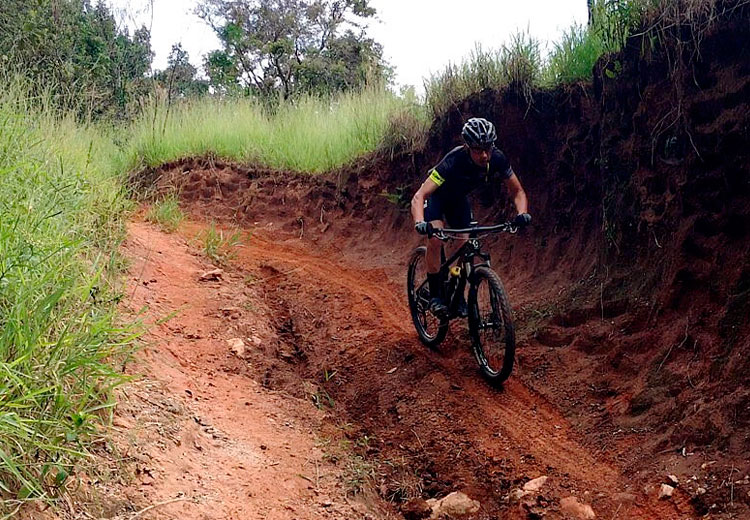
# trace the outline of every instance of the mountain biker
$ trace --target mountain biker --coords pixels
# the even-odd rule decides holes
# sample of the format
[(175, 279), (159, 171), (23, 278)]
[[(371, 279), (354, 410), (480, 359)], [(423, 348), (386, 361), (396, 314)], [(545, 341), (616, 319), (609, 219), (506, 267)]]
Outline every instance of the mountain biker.
[[(495, 145), (496, 133), (494, 125), (484, 118), (471, 118), (464, 125), (461, 133), (464, 144), (453, 149), (433, 168), (429, 171), (429, 175), (412, 198), (411, 211), (417, 232), (428, 237), (426, 261), (428, 284), (431, 297), (429, 310), (437, 317), (444, 318), (448, 310), (442, 294), (443, 281), (439, 274), (441, 262), (441, 242), (432, 236), (433, 230), (445, 227), (446, 221), (451, 228), (468, 228), (472, 219), (472, 210), (467, 195), (478, 187), (487, 188), (490, 180), (500, 179), (504, 181), (518, 213), (514, 220), (515, 224), (522, 228), (531, 222), (526, 194), (519, 180), (506, 157)], [(448, 257), (465, 243), (469, 235), (458, 235), (450, 251), (445, 251)], [(462, 317), (466, 317), (467, 312), (465, 299), (459, 305), (458, 313)]]

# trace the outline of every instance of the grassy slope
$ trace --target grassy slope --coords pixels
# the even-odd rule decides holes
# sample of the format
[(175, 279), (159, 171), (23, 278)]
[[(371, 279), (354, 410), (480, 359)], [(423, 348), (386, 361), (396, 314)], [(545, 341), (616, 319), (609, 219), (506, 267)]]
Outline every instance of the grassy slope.
[(123, 235), (122, 215), (127, 204), (119, 174), (113, 170), (115, 147), (99, 130), (78, 124), (28, 102), (21, 90), (10, 86), (0, 98), (0, 304), (0, 494), (5, 500), (3, 507), (14, 507), (12, 500), (49, 493), (71, 473), (110, 404), (110, 390), (120, 378), (107, 363), (121, 348), (114, 320), (114, 302), (108, 276), (117, 270), (117, 247)]

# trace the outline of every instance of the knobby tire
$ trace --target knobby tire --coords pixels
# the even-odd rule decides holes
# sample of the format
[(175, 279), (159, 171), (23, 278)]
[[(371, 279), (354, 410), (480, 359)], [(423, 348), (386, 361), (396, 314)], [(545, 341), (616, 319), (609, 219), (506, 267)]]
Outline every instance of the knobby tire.
[[(496, 273), (487, 267), (479, 267), (474, 271), (469, 293), (469, 329), (472, 339), (474, 355), (484, 377), (492, 385), (498, 387), (510, 376), (514, 364), (515, 352), (515, 333), (512, 317), (512, 312), (507, 294), (500, 279)], [(477, 298), (484, 295), (485, 287), (489, 298)]]
[[(449, 323), (447, 319), (439, 320), (433, 316), (428, 309), (429, 301), (429, 293), (426, 289), (426, 279), (421, 275), (426, 272), (426, 247), (422, 246), (415, 249), (410, 258), (407, 276), (407, 292), (411, 316), (418, 335), (423, 344), (432, 349), (436, 349), (446, 336)], [(421, 287), (424, 294), (420, 295), (416, 294)]]

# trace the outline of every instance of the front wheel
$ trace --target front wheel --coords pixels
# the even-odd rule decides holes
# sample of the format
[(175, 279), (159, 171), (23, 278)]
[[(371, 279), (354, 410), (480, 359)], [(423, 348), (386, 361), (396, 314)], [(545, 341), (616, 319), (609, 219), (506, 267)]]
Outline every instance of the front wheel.
[(426, 253), (426, 247), (422, 246), (415, 249), (411, 256), (408, 267), (407, 282), (407, 291), (410, 310), (413, 322), (419, 337), (423, 344), (434, 350), (444, 339), (448, 330), (448, 320), (442, 320), (435, 317), (429, 310), (429, 305), (431, 297), (427, 280)]
[(494, 386), (500, 386), (511, 374), (514, 362), (515, 350), (515, 333), (512, 318), (512, 313), (507, 294), (498, 275), (488, 267), (478, 267), (473, 274), (469, 294), (469, 329), (472, 340), (474, 354), (484, 377)]

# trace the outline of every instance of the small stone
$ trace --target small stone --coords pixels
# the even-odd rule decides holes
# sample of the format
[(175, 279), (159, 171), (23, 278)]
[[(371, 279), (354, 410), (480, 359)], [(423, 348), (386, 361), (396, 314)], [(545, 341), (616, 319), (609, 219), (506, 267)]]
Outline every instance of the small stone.
[(675, 488), (672, 486), (666, 484), (662, 484), (660, 488), (659, 495), (659, 499), (665, 500), (671, 498)]
[(636, 502), (636, 497), (634, 494), (622, 492), (623, 493), (616, 493), (613, 497), (614, 501), (619, 504), (632, 504)]
[(221, 280), (223, 274), (223, 270), (219, 269), (213, 269), (215, 270), (208, 271), (200, 275), (199, 281), (216, 281)]
[(696, 491), (696, 495), (704, 495), (707, 491), (705, 488), (701, 487), (698, 487)]
[(511, 497), (515, 500), (519, 500), (528, 494), (529, 492), (525, 491), (521, 489), (516, 489), (511, 493)]
[(597, 518), (591, 506), (587, 504), (583, 504), (579, 503), (576, 497), (570, 496), (560, 500), (560, 507), (562, 512), (566, 514), (582, 520), (591, 520)]
[(235, 338), (233, 339), (227, 340), (231, 350), (236, 356), (242, 358), (245, 353), (245, 345), (243, 340), (239, 338)]
[(451, 517), (460, 517), (470, 515), (480, 511), (480, 502), (473, 500), (463, 493), (459, 492), (454, 492), (437, 501), (432, 508), (431, 519), (437, 519), (444, 516)]
[(546, 482), (548, 478), (547, 476), (541, 476), (525, 483), (523, 487), (523, 490), (530, 493), (536, 492), (540, 490)]
[(667, 476), (667, 482), (674, 487), (676, 487), (679, 485), (679, 481), (678, 477), (672, 474), (671, 474)]

